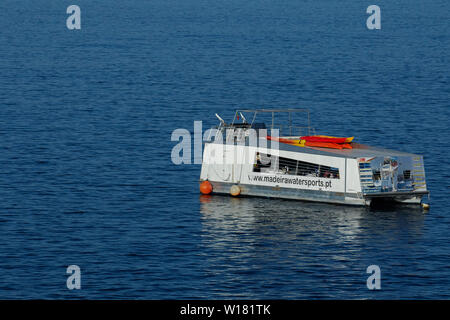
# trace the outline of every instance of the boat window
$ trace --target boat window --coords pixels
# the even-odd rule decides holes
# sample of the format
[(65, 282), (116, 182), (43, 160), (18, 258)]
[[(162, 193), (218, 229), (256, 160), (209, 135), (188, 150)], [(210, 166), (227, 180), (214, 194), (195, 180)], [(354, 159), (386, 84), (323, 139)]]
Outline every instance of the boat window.
[(339, 179), (339, 169), (333, 167), (302, 161), (296, 161), (298, 160), (283, 157), (279, 157), (268, 154), (258, 152), (256, 155), (256, 160), (254, 166), (253, 172), (272, 173), (293, 175), (317, 177), (332, 178)]
[(257, 152), (256, 155), (256, 160), (254, 166), (253, 172), (265, 172), (270, 171), (270, 169), (272, 166), (271, 156), (267, 154)]
[(405, 180), (407, 180), (411, 179), (411, 171), (409, 170), (404, 170), (403, 172), (403, 176)]
[(279, 157), (278, 169), (284, 174), (287, 174), (296, 175), (296, 173), (297, 161), (295, 160), (282, 157)]
[(380, 170), (374, 170), (373, 173), (373, 179), (375, 180), (379, 180), (381, 179), (381, 175)]

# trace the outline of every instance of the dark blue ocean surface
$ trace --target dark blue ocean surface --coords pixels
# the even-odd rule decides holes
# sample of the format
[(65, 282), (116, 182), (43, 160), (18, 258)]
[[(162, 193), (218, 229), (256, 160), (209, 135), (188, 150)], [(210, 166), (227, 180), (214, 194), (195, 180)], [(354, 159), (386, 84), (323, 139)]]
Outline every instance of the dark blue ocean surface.
[[(376, 1), (381, 8), (382, 30), (366, 29), (368, 2), (328, 0), (318, 1), (236, 1), (201, 0), (61, 1), (1, 0), (0, 5), (0, 298), (100, 298), (175, 299), (190, 298), (273, 299), (334, 298), (360, 299), (385, 298), (450, 298), (450, 216), (449, 103), (450, 1)], [(193, 121), (204, 120), (204, 129), (217, 124), (216, 112), (229, 121), (237, 108), (270, 108), (295, 107), (310, 108), (313, 124), (322, 135), (356, 136), (355, 141), (424, 155), (428, 186), (431, 193), (431, 210), (425, 214), (417, 206), (374, 209), (280, 200), (199, 196), (198, 189), (200, 165), (174, 165), (171, 161), (171, 132), (179, 127), (193, 131)], [(66, 28), (67, 6), (77, 3), (82, 11), (82, 30), (71, 31)], [(73, 264), (81, 266), (82, 290), (66, 289), (66, 267)], [(367, 290), (367, 266), (374, 264), (381, 266), (381, 291)]]

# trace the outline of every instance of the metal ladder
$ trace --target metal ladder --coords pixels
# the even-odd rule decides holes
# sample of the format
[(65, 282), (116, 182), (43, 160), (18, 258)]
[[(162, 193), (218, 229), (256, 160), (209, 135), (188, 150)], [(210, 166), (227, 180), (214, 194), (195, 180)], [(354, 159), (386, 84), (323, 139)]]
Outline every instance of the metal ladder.
[(425, 170), (424, 171), (423, 157), (413, 157), (413, 168), (412, 172), (413, 178), (414, 179), (413, 186), (414, 190), (425, 189), (426, 189)]
[(360, 180), (361, 185), (362, 189), (366, 191), (366, 192), (375, 191), (375, 187), (373, 179), (373, 173), (370, 164), (366, 162), (361, 162), (357, 165), (359, 166)]

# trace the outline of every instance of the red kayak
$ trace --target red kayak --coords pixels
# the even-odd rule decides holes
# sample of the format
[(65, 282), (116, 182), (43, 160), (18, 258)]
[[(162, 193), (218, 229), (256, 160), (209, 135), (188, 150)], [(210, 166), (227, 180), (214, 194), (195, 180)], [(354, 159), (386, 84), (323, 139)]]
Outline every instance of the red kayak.
[(268, 141), (269, 140), (278, 141), (284, 143), (290, 144), (294, 144), (298, 143), (299, 140), (286, 139), (286, 138), (275, 137), (267, 136)]
[(311, 142), (328, 143), (334, 143), (338, 144), (349, 143), (353, 140), (353, 137), (335, 137), (319, 135), (314, 135), (316, 136), (304, 136), (299, 139), (304, 140), (307, 142)]
[[(352, 147), (350, 143), (344, 143), (322, 142), (317, 142), (301, 140), (288, 139), (284, 138), (275, 137), (267, 136), (267, 139), (277, 141), (283, 143), (294, 145), (301, 147), (306, 147), (304, 146), (311, 147), (330, 148), (335, 149), (352, 149)], [(344, 138), (347, 139), (349, 138)]]
[(305, 144), (305, 146), (312, 147), (329, 148), (336, 149), (352, 149), (352, 148), (351, 144), (347, 143), (342, 143), (322, 142), (316, 142), (306, 141)]

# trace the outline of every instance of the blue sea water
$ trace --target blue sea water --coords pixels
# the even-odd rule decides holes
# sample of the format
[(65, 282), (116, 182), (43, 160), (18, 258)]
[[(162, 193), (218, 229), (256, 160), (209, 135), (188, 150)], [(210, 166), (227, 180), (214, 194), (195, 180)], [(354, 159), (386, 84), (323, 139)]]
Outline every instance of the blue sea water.
[[(346, 0), (299, 1), (291, 0), (208, 1), (204, 0), (58, 1), (4, 0), (0, 1), (0, 298), (11, 299), (344, 299), (450, 299), (449, 199), (450, 33), (450, 4), (447, 0), (425, 1), (414, 0), (380, 1), (382, 30), (367, 30), (366, 25), (368, 3)], [(322, 134), (356, 137), (356, 141), (424, 155), (432, 208), (427, 214), (415, 206), (373, 209), (291, 201), (198, 195), (199, 165), (174, 165), (171, 161), (171, 132), (179, 127), (193, 131), (193, 121), (202, 120), (204, 129), (217, 124), (214, 112), (229, 120), (236, 108), (267, 108), (298, 107), (310, 109), (314, 126)], [(71, 31), (66, 28), (67, 6), (79, 4), (82, 14), (82, 30)], [(81, 267), (81, 290), (66, 289), (66, 267), (74, 264)], [(366, 267), (375, 264), (381, 267), (381, 290), (368, 291)]]

